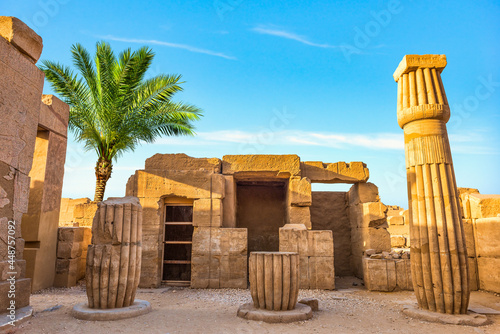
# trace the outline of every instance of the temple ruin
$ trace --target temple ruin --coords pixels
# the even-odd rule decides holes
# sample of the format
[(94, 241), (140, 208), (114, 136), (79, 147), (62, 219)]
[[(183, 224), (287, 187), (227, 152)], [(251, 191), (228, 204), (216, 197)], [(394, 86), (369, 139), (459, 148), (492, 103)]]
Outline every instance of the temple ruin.
[[(369, 170), (362, 162), (344, 162), (330, 163), (303, 161), (296, 155), (228, 155), (221, 159), (193, 158), (183, 154), (158, 154), (146, 160), (144, 170), (138, 170), (128, 181), (126, 195), (139, 197), (143, 210), (143, 270), (140, 287), (159, 287), (162, 283), (183, 284), (196, 288), (247, 288), (247, 257), (251, 251), (295, 251), (300, 253), (300, 288), (334, 289), (334, 275), (356, 275), (361, 278), (363, 272), (362, 259), (364, 250), (390, 251), (390, 236), (387, 230), (386, 207), (380, 202), (377, 186), (368, 182)], [(311, 192), (311, 183), (353, 183), (349, 192)]]

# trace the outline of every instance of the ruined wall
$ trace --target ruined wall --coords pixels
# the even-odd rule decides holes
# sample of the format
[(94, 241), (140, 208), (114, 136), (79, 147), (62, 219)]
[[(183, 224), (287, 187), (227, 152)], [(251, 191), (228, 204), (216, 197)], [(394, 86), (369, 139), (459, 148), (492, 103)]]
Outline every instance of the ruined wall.
[(299, 288), (304, 289), (327, 289), (331, 290), (335, 289), (334, 249), (332, 232), (328, 230), (322, 231), (318, 231), (308, 230), (302, 225), (289, 224), (279, 229), (279, 252), (295, 252), (299, 254)]
[(409, 211), (397, 206), (388, 206), (387, 219), (389, 225), (388, 230), (391, 236), (391, 247), (396, 248), (406, 248), (410, 247), (409, 220)]
[(61, 202), (59, 218), (59, 227), (68, 226), (80, 226), (91, 227), (92, 225), (93, 218), (97, 210), (97, 203), (93, 202), (88, 198), (80, 198), (76, 199), (66, 198), (62, 198)]
[[(16, 289), (15, 308), (20, 309), (29, 305), (31, 279), (25, 278), (26, 262), (24, 258), (24, 241), (21, 231), (21, 223), (23, 214), (28, 212), (28, 198), (30, 183), (29, 174), (32, 164), (40, 110), (44, 76), (42, 72), (35, 65), (42, 51), (42, 39), (23, 23), (15, 18), (5, 17), (0, 17), (0, 127), (2, 135), (0, 137), (0, 271), (0, 313), (7, 313), (12, 301), (7, 295), (11, 285), (10, 272), (15, 272), (15, 285)], [(14, 255), (10, 247), (14, 241), (15, 247)]]
[(489, 195), (479, 194), (478, 189), (464, 188), (459, 188), (466, 241), (468, 255), (469, 271), (471, 278), (471, 285), (472, 289), (480, 289), (500, 293), (500, 195)]
[(76, 285), (79, 280), (85, 278), (86, 258), (88, 247), (91, 241), (91, 227), (59, 227), (58, 231), (57, 252), (57, 257), (55, 269), (54, 287), (71, 287)]
[(313, 230), (331, 230), (333, 235), (333, 239), (335, 259), (335, 272), (337, 276), (349, 276), (353, 274), (351, 263), (351, 226), (349, 220), (349, 213), (347, 199), (347, 192), (327, 192), (312, 192), (311, 220)]
[(246, 287), (247, 242), (245, 229), (222, 228), (224, 190), (226, 181), (221, 172), (221, 159), (191, 158), (184, 154), (158, 154), (146, 160), (145, 169), (137, 171), (128, 181), (126, 195), (139, 197), (143, 210), (143, 244), (141, 280), (140, 287), (158, 287), (161, 282), (161, 267), (163, 259), (163, 220), (164, 201), (170, 198), (181, 198), (193, 200), (193, 224), (194, 228), (191, 264), (191, 286), (201, 288), (238, 287)]
[(348, 192), (349, 216), (351, 227), (351, 248), (352, 250), (351, 263), (354, 275), (360, 278), (363, 278), (363, 265), (362, 260), (366, 250), (370, 249), (376, 252), (381, 252), (385, 251), (390, 252), (391, 248), (390, 234), (387, 230), (387, 208), (380, 200), (377, 186), (371, 183), (355, 183)]
[(54, 281), (54, 272), (46, 270), (55, 266), (56, 257), (57, 233), (66, 152), (69, 111), (68, 105), (51, 95), (43, 95), (39, 116), (38, 128), (32, 168), (29, 174), (31, 180), (29, 197), (28, 212), (22, 217), (22, 232), (26, 242), (25, 247), (25, 258), (27, 262), (27, 276), (32, 278), (32, 292), (52, 286)]

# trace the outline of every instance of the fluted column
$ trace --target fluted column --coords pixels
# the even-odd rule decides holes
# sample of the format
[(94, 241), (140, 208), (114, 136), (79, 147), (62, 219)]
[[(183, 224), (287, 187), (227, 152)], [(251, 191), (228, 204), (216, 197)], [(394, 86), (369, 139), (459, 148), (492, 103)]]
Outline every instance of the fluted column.
[(394, 74), (394, 78), (398, 85), (397, 111), (398, 123), (404, 132), (410, 218), (411, 262), (413, 284), (419, 307), (432, 311), (451, 314), (467, 314), (470, 293), (469, 286), (468, 266), (464, 232), (446, 124), (450, 117), (450, 111), (440, 74), (447, 64), (445, 55), (405, 55)]

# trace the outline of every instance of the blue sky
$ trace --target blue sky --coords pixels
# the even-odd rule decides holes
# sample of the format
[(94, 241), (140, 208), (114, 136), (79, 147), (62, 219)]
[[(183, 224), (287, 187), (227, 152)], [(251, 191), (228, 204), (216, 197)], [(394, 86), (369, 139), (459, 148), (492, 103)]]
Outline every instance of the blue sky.
[[(197, 157), (221, 157), (226, 154), (297, 154), (305, 161), (364, 161), (370, 169), (370, 181), (378, 185), (383, 203), (407, 206), (406, 179), (404, 165), (403, 134), (396, 121), (396, 84), (391, 76), (405, 54), (447, 54), (448, 64), (442, 75), (452, 114), (448, 127), (458, 186), (479, 188), (482, 193), (500, 193), (499, 171), (500, 159), (500, 3), (496, 1), (259, 1), (239, 0), (171, 1), (111, 1), (41, 0), (2, 2), (2, 15), (15, 16), (26, 22), (43, 38), (44, 48), (41, 59), (55, 60), (70, 65), (70, 46), (78, 41), (93, 52), (96, 41), (104, 39), (118, 52), (128, 47), (135, 49), (146, 44), (155, 50), (156, 56), (149, 74), (178, 73), (183, 75), (185, 91), (175, 98), (200, 106), (206, 114), (197, 125), (197, 138), (164, 138), (125, 155), (116, 162), (105, 196), (122, 196), (129, 176), (137, 169), (143, 168), (145, 159), (156, 153), (184, 153)], [(64, 197), (93, 197), (95, 153), (82, 151), (83, 145), (69, 140), (63, 192)], [(335, 185), (314, 185), (312, 190), (345, 190), (349, 186)], [(46, 83), (44, 93), (52, 93), (50, 85)]]

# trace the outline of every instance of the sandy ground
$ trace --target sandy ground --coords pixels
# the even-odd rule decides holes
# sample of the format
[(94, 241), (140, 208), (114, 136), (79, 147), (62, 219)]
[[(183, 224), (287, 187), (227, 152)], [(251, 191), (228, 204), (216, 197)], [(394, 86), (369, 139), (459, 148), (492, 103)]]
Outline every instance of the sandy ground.
[[(500, 333), (500, 315), (489, 315), (490, 324), (480, 327), (445, 325), (420, 321), (406, 317), (401, 311), (403, 305), (415, 303), (413, 292), (408, 291), (388, 293), (368, 292), (356, 278), (344, 278), (337, 280), (337, 291), (301, 290), (299, 298), (311, 297), (319, 300), (320, 311), (315, 312), (312, 320), (288, 324), (271, 324), (245, 320), (237, 317), (236, 313), (239, 305), (251, 301), (249, 290), (224, 289), (220, 290), (198, 290), (186, 288), (167, 287), (158, 289), (140, 289), (137, 294), (137, 298), (149, 301), (154, 309), (148, 314), (135, 318), (118, 321), (107, 321), (97, 322), (77, 320), (71, 316), (71, 309), (75, 304), (87, 301), (83, 281), (79, 286), (66, 289), (47, 289), (32, 295), (31, 304), (34, 310), (34, 315), (31, 319), (8, 331), (8, 333), (190, 333), (403, 333)], [(471, 306), (481, 306), (500, 310), (500, 295), (484, 292), (473, 292), (471, 296)], [(359, 285), (353, 287), (353, 281)]]

